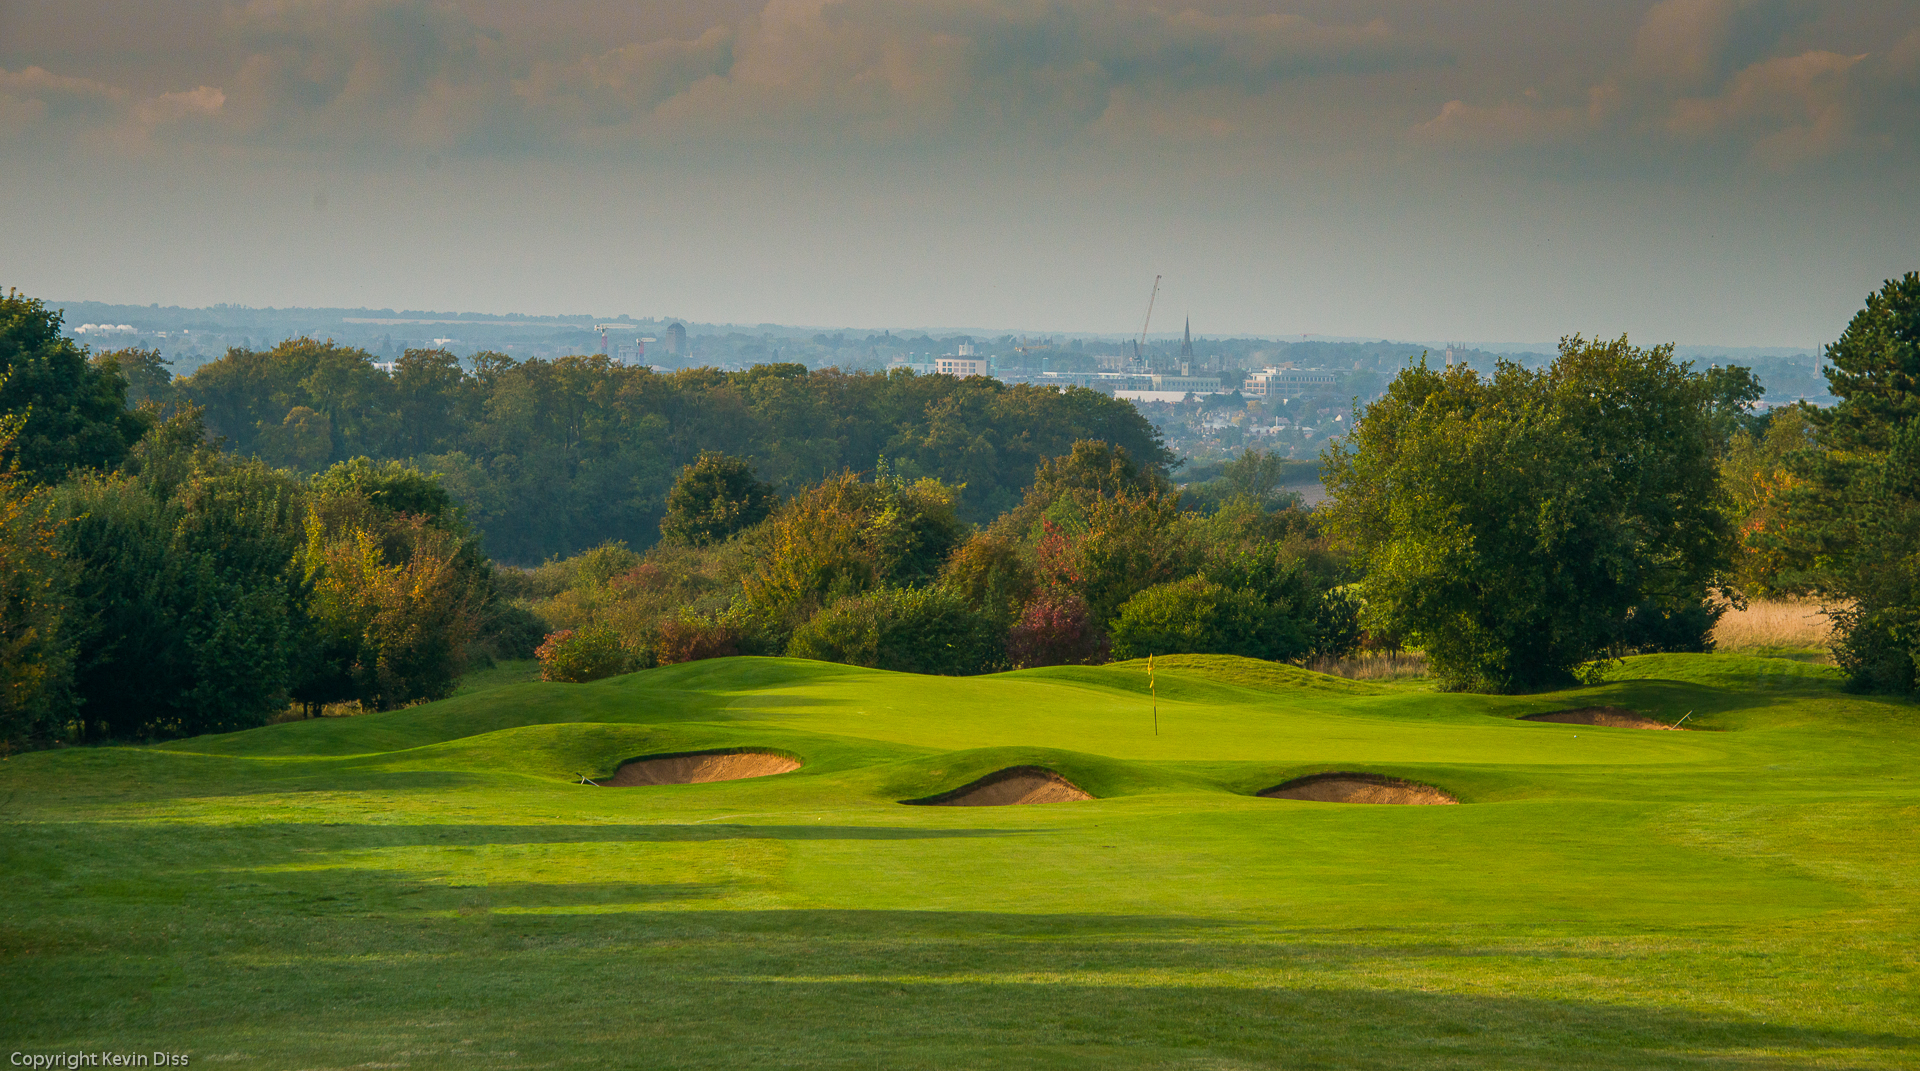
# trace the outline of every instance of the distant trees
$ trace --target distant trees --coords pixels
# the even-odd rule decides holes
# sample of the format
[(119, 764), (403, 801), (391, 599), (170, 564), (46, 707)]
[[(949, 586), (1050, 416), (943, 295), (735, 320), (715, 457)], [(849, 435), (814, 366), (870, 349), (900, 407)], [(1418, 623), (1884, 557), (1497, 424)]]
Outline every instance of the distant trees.
[(1504, 362), (1490, 379), (1461, 368), (1441, 372), (1421, 364), (1404, 370), (1358, 421), (1351, 438), (1323, 454), (1334, 532), (1354, 550), (1371, 626), (1424, 647), (1436, 674), (1453, 688), (1508, 692), (1571, 682), (1582, 664), (1624, 651), (1634, 633), (1658, 633), (1646, 619), (1695, 611), (1728, 566), (1729, 522), (1715, 468), (1714, 400), (1705, 379), (1673, 361), (1670, 345), (1643, 351), (1622, 339), (1591, 342), (1576, 336), (1562, 341), (1559, 358), (1539, 373)]
[(1910, 273), (1874, 293), (1827, 352), (1827, 379), (1839, 403), (1831, 409), (1806, 409), (1816, 447), (1791, 455), (1791, 474), (1800, 481), (1786, 491), (1787, 523), (1780, 543), (1798, 569), (1789, 576), (1830, 597), (1840, 639), (1834, 654), (1856, 689), (1912, 694), (1920, 685), (1920, 402), (1920, 273)]
[[(173, 386), (179, 399), (204, 406), (208, 427), (236, 450), (306, 474), (357, 456), (406, 461), (442, 475), (495, 556), (529, 563), (617, 540), (642, 548), (662, 532), (670, 491), (690, 465), (704, 478), (718, 474), (700, 468), (703, 453), (734, 457), (788, 495), (844, 471), (870, 471), (883, 456), (894, 474), (909, 481), (932, 477), (955, 488), (955, 514), (969, 522), (984, 522), (1018, 502), (1036, 464), (1085, 438), (1112, 442), (1153, 468), (1171, 462), (1152, 425), (1128, 403), (1096, 392), (1007, 385), (989, 379), (812, 371), (798, 364), (762, 365), (735, 373), (700, 367), (666, 375), (592, 356), (523, 361), (487, 352), (462, 362), (443, 350), (408, 350), (386, 375), (359, 349), (296, 339), (264, 351), (236, 349)], [(683, 518), (670, 521), (677, 538), (720, 538), (720, 533)]]

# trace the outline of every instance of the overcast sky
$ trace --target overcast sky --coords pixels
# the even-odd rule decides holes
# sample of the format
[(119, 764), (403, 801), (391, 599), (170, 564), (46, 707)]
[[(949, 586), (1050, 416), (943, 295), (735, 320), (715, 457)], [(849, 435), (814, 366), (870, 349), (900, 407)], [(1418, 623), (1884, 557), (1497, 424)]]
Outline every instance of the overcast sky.
[(414, 0), (0, 0), (0, 283), (54, 299), (173, 304), (328, 305), (684, 317), (703, 321), (1137, 331), (1155, 274), (1165, 275), (1155, 326), (1191, 314), (1197, 332), (1533, 342), (1577, 331), (1694, 344), (1805, 345), (1830, 341), (1881, 280), (1920, 267), (1920, 4), (1911, 0), (1453, 0), (1143, 3), (1120, 0), (889, 0), (421, 2)]

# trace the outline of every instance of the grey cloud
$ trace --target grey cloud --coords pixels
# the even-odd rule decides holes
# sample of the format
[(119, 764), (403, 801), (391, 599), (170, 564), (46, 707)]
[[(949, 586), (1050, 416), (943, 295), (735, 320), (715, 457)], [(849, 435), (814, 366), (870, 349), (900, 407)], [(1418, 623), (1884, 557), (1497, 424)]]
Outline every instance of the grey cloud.
[(228, 14), (225, 30), (243, 58), (227, 80), (134, 103), (99, 86), (124, 119), (145, 123), (191, 121), (195, 137), (233, 139), (261, 150), (512, 153), (563, 147), (615, 149), (683, 139), (920, 141), (1036, 139), (1057, 142), (1130, 120), (1140, 107), (1114, 113), (1116, 95), (1173, 111), (1240, 111), (1289, 80), (1334, 73), (1362, 73), (1431, 60), (1378, 19), (1350, 25), (1320, 23), (1292, 14), (1223, 15), (1085, 0), (769, 0), (759, 11), (688, 36), (636, 40), (567, 62), (526, 52), (452, 7), (427, 0), (254, 0)]
[(1578, 100), (1550, 100), (1537, 93), (1481, 104), (1454, 100), (1411, 132), (1416, 141), (1475, 150), (1524, 148), (1587, 152), (1596, 159), (1629, 149), (1634, 156), (1715, 154), (1725, 160), (1784, 170), (1862, 148), (1862, 134), (1900, 123), (1902, 72), (1920, 64), (1903, 58), (1909, 50), (1920, 58), (1920, 44), (1901, 44), (1879, 54), (1785, 47), (1788, 32), (1808, 22), (1809, 4), (1763, 0), (1663, 0), (1650, 8), (1639, 27), (1632, 54)]

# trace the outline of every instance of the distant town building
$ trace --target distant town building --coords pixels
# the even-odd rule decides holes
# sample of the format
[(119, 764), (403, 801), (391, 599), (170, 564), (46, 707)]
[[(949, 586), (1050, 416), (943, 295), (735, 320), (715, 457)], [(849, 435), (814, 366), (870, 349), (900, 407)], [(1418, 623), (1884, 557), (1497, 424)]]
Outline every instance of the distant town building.
[(1130, 356), (1116, 354), (1114, 355), (1096, 355), (1094, 359), (1097, 370), (1104, 372), (1122, 372), (1131, 370), (1134, 363)]
[(970, 357), (974, 355), (974, 346), (970, 343), (962, 343), (957, 346), (956, 356), (963, 357)]
[(975, 376), (988, 377), (992, 375), (991, 363), (989, 359), (966, 356), (951, 355), (937, 358), (935, 362), (935, 371), (939, 374), (950, 375), (960, 378)]
[(669, 355), (679, 357), (688, 355), (686, 328), (680, 323), (674, 322), (666, 330), (666, 350)]
[(1152, 385), (1150, 389), (1155, 392), (1173, 392), (1201, 394), (1222, 392), (1222, 380), (1217, 376), (1173, 375), (1156, 374), (1149, 377)]
[(1248, 374), (1241, 389), (1246, 395), (1263, 397), (1283, 393), (1289, 390), (1297, 390), (1315, 387), (1329, 387), (1337, 384), (1337, 376), (1332, 371), (1268, 367)]

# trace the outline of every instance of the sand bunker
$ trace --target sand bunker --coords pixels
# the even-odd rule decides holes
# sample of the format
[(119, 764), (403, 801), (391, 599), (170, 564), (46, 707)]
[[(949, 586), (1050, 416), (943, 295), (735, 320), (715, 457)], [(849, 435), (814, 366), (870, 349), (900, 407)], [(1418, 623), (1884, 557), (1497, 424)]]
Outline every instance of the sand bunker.
[(1260, 797), (1318, 802), (1411, 805), (1453, 805), (1459, 802), (1452, 796), (1432, 786), (1396, 778), (1360, 773), (1326, 773), (1297, 778), (1259, 793)]
[(1017, 766), (995, 772), (952, 791), (923, 799), (903, 801), (915, 805), (966, 806), (994, 806), (1091, 800), (1093, 796), (1051, 770), (1034, 766)]
[(1624, 708), (1608, 706), (1598, 706), (1555, 712), (1527, 715), (1519, 720), (1652, 730), (1674, 730), (1676, 727)]
[(600, 781), (599, 785), (613, 787), (702, 783), (760, 777), (789, 772), (800, 768), (801, 763), (788, 755), (758, 751), (733, 751), (676, 754), (637, 759), (623, 764), (613, 776)]

